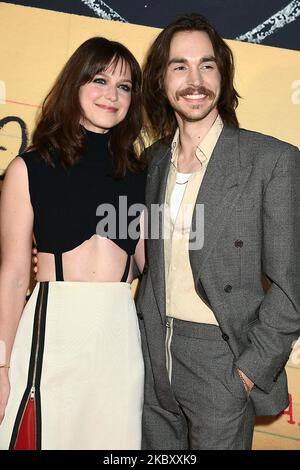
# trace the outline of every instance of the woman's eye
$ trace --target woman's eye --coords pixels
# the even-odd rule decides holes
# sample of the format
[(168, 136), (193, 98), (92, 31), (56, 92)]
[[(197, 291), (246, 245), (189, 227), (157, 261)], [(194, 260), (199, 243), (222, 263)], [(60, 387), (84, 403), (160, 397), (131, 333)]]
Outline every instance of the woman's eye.
[(120, 89), (128, 93), (131, 91), (131, 87), (127, 85), (123, 84), (122, 83), (119, 87)]
[(106, 80), (103, 78), (98, 77), (93, 79), (93, 83), (101, 84), (103, 84), (101, 85), (106, 84)]

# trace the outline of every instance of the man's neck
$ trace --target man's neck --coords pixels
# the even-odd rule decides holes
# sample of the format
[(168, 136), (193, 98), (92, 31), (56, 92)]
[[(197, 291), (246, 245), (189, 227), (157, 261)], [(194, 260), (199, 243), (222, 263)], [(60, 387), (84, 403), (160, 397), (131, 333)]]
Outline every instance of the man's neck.
[(211, 113), (203, 119), (195, 122), (190, 122), (184, 121), (179, 117), (177, 118), (179, 130), (178, 160), (179, 171), (187, 172), (187, 170), (196, 171), (202, 167), (196, 156), (196, 151), (198, 146), (209, 131), (214, 123), (218, 115), (217, 111)]

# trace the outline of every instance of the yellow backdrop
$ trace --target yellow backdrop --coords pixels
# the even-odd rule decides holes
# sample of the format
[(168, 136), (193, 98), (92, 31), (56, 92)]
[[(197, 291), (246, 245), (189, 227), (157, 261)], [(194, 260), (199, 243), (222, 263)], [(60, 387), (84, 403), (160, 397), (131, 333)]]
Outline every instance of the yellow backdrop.
[[(36, 113), (42, 101), (65, 62), (77, 47), (89, 37), (100, 35), (122, 42), (130, 49), (141, 63), (150, 44), (159, 29), (42, 10), (0, 3), (0, 51), (1, 57), (0, 80), (0, 130), (0, 175), (3, 173), (9, 162), (18, 152), (22, 141), (25, 142), (25, 131), (30, 135), (34, 127)], [(236, 86), (242, 97), (238, 111), (238, 115), (241, 126), (276, 136), (300, 147), (300, 52), (232, 41), (228, 41), (236, 57)], [(257, 422), (254, 439), (254, 449), (300, 449), (300, 340), (295, 346), (287, 367), (291, 400), (291, 406), (278, 418), (260, 418)]]

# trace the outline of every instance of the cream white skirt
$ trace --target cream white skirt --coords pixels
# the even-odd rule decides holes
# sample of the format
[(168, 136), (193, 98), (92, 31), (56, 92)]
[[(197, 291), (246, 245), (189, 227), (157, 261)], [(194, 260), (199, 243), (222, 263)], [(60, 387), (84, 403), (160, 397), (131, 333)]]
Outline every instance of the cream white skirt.
[[(0, 427), (0, 449), (22, 448), (27, 437), (26, 420), (32, 424), (32, 408), (35, 413), (35, 447), (39, 449), (141, 449), (141, 424), (144, 382), (144, 369), (136, 311), (129, 283), (50, 282), (37, 284), (22, 314), (12, 353), (10, 375), (11, 391), (4, 419)], [(35, 407), (28, 407), (33, 402)]]

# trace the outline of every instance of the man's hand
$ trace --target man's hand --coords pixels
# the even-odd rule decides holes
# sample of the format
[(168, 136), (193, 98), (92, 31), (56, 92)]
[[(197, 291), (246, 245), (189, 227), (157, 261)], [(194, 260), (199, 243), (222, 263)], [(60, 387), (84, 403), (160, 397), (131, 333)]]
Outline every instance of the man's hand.
[(239, 369), (237, 369), (239, 375), (246, 391), (247, 395), (249, 396), (250, 393), (254, 386), (254, 383)]
[(37, 253), (38, 253), (36, 248), (33, 248), (32, 251), (32, 258), (33, 272), (36, 274), (38, 271), (38, 262)]

